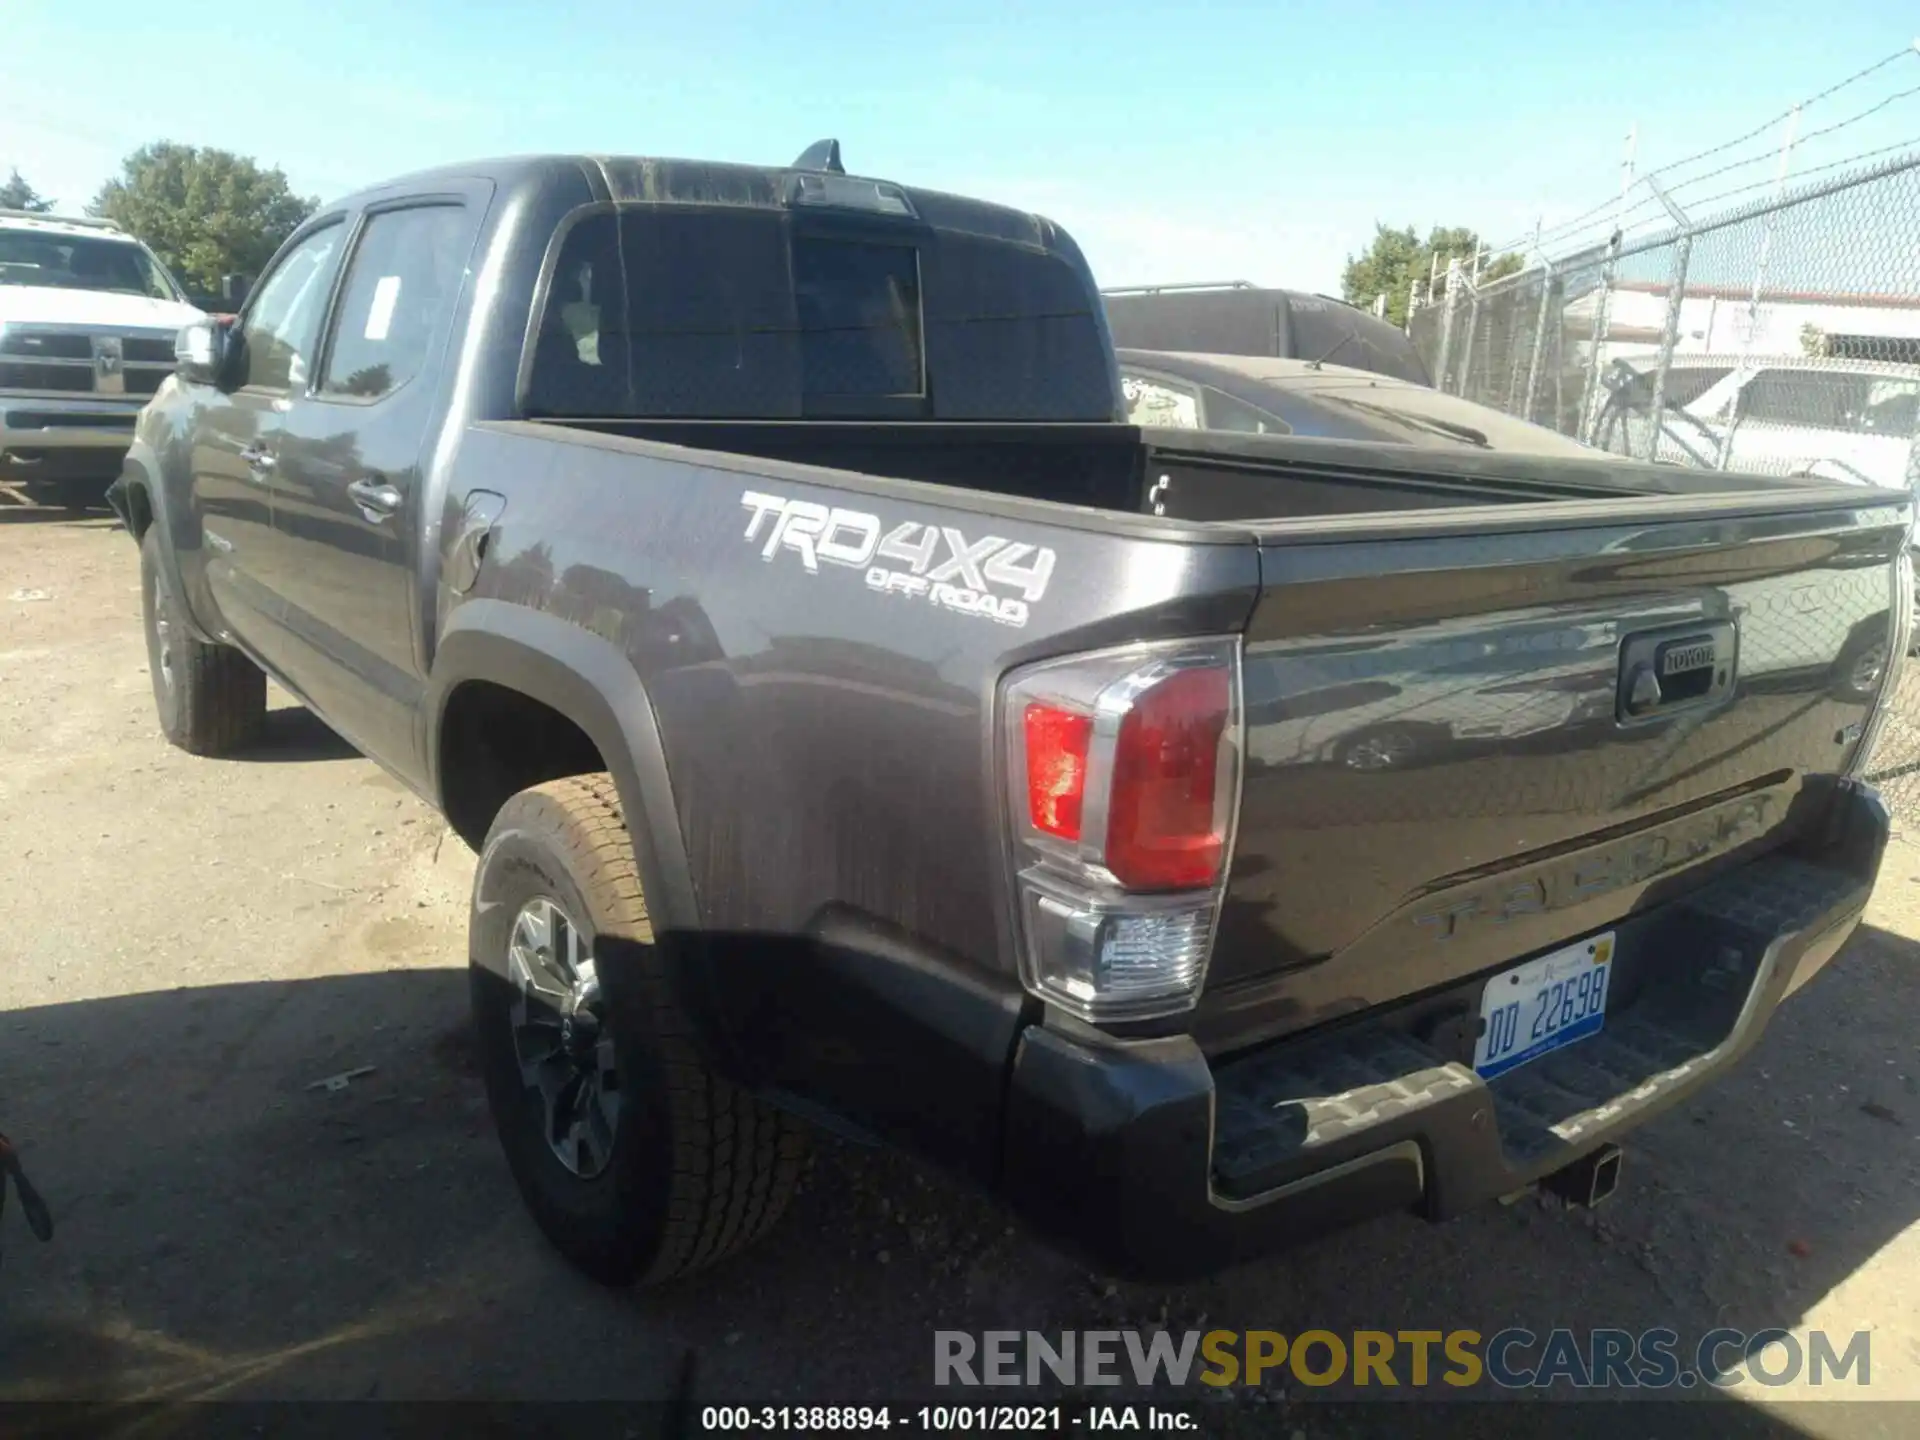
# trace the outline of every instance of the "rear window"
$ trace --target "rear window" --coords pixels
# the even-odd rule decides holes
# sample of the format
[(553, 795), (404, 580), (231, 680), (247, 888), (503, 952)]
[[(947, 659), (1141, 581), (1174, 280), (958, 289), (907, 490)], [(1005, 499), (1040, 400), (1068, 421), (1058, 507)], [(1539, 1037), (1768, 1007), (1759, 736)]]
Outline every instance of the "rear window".
[(924, 363), (917, 250), (909, 246), (798, 238), (792, 244), (794, 290), (801, 347), (803, 394), (809, 397), (920, 397), (924, 392)]
[[(1669, 368), (1663, 393), (1663, 404), (1669, 408), (1685, 408), (1692, 405), (1731, 373), (1731, 367), (1701, 366), (1674, 366)], [(1627, 366), (1622, 389), (1628, 405), (1643, 411), (1651, 402), (1656, 372), (1653, 368), (1635, 369)]]
[[(1670, 368), (1664, 393), (1665, 404), (1684, 408), (1690, 406), (1732, 372), (1726, 367), (1684, 367)], [(1651, 389), (1651, 379), (1649, 379), (1649, 400)]]
[(784, 210), (627, 207), (584, 215), (564, 232), (532, 343), (523, 398), (529, 415), (584, 418), (789, 419), (811, 417), (1029, 421), (1114, 419), (1115, 398), (1108, 354), (1082, 272), (1062, 257), (1000, 240), (916, 227), (838, 224), (823, 232), (798, 228)]
[(1289, 339), (1288, 354), (1294, 358), (1316, 360), (1385, 375), (1426, 387), (1432, 380), (1408, 336), (1378, 318), (1347, 305), (1312, 298), (1290, 297), (1287, 302)]
[(1285, 292), (1249, 288), (1107, 295), (1103, 301), (1116, 347), (1128, 349), (1324, 360), (1429, 386), (1432, 379), (1408, 336), (1383, 320), (1339, 302)]
[(1175, 352), (1270, 356), (1283, 354), (1281, 322), (1273, 296), (1261, 291), (1229, 290), (1105, 296), (1105, 310), (1117, 348)]
[(1743, 402), (1744, 419), (1759, 423), (1911, 437), (1916, 424), (1915, 382), (1875, 375), (1829, 371), (1765, 370), (1749, 382)]

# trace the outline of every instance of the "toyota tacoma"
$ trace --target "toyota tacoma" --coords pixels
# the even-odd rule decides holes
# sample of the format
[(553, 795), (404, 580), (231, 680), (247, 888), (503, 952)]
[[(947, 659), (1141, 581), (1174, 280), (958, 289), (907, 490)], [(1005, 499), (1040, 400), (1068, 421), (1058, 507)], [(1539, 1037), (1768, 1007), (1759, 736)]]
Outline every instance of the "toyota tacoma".
[[(580, 1268), (608, 1282), (656, 1281), (716, 1260), (767, 1229), (789, 1196), (808, 1129), (909, 1148), (989, 1189), (1040, 1232), (1123, 1274), (1190, 1276), (1387, 1211), (1443, 1218), (1541, 1183), (1586, 1204), (1613, 1188), (1622, 1134), (1726, 1072), (1858, 924), (1888, 837), (1888, 812), (1861, 776), (1907, 637), (1909, 498), (1854, 486), (1639, 465), (1616, 457), (1131, 427), (1099, 292), (1069, 235), (1037, 215), (848, 174), (827, 142), (786, 168), (567, 155), (465, 165), (393, 181), (323, 208), (290, 237), (238, 316), (185, 328), (176, 371), (145, 410), (112, 502), (139, 545), (153, 696), (171, 742), (213, 756), (254, 743), (270, 676), (437, 809), (478, 854), (469, 925), (475, 1040), (505, 1159), (541, 1229)], [(1354, 764), (1391, 727), (1417, 738), (1417, 764)], [(1890, 657), (1854, 684), (1861, 635)]]

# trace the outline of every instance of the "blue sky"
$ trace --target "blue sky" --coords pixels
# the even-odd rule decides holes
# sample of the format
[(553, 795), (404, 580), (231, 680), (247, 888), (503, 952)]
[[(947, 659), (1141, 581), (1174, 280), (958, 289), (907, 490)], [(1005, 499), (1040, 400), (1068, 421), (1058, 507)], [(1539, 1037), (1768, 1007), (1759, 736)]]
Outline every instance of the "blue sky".
[[(783, 3), (439, 0), (287, 0), (237, 9), (229, 3), (0, 0), (0, 163), (76, 209), (139, 143), (161, 138), (229, 148), (283, 168), (300, 192), (328, 196), (406, 169), (489, 154), (578, 149), (785, 163), (816, 137), (840, 137), (850, 170), (1017, 203), (1050, 215), (1076, 234), (1103, 284), (1235, 278), (1335, 291), (1344, 255), (1365, 245), (1376, 222), (1474, 225), (1492, 241), (1578, 214), (1616, 189), (1623, 136), (1637, 122), (1643, 169), (1728, 139), (1913, 39), (1920, 13), (1894, 0), (1613, 1), (1609, 6), (1485, 3), (1168, 4), (1168, 0)], [(1808, 149), (1799, 165), (1920, 135), (1920, 94)], [(1808, 112), (1808, 130), (1920, 83), (1916, 54)], [(1697, 192), (1770, 175), (1764, 163)]]

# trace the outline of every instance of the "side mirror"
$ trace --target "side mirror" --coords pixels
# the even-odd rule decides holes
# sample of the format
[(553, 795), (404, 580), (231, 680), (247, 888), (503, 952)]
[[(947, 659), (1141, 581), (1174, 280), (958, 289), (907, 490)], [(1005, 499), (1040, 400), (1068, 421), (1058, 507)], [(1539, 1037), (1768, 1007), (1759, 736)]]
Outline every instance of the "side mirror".
[(250, 293), (253, 277), (244, 273), (223, 275), (221, 283), (221, 297), (224, 302), (236, 310), (242, 306)]
[(175, 348), (176, 372), (184, 382), (220, 386), (228, 368), (232, 339), (231, 326), (232, 318), (223, 316), (195, 322), (182, 328), (177, 335)]

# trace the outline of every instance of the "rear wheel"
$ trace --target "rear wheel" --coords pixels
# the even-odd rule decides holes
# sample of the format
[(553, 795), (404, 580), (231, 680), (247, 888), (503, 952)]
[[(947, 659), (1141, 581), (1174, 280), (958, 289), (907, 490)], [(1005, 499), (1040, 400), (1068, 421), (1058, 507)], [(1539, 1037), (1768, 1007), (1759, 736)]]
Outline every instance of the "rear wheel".
[(495, 1125), (512, 1174), (533, 1216), (552, 1244), (587, 1275), (608, 1284), (658, 1282), (715, 1262), (761, 1236), (781, 1215), (797, 1180), (803, 1136), (794, 1120), (706, 1071), (693, 1047), (690, 1024), (674, 999), (654, 937), (614, 786), (602, 774), (554, 781), (519, 793), (502, 807), (489, 832), (476, 873), (470, 927), (470, 972), (477, 1047)]
[(161, 728), (171, 744), (200, 756), (220, 756), (242, 748), (259, 737), (265, 718), (266, 676), (244, 655), (231, 647), (200, 641), (192, 634), (186, 613), (169, 586), (160, 556), (158, 527), (149, 527), (140, 544), (143, 612), (151, 682)]

